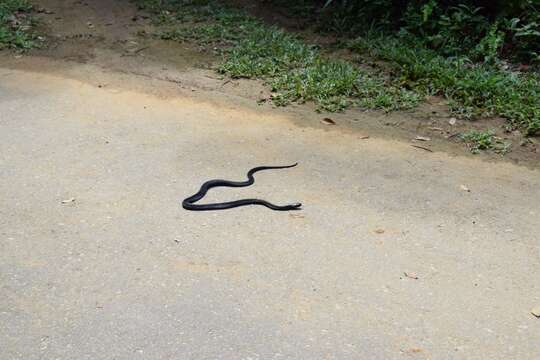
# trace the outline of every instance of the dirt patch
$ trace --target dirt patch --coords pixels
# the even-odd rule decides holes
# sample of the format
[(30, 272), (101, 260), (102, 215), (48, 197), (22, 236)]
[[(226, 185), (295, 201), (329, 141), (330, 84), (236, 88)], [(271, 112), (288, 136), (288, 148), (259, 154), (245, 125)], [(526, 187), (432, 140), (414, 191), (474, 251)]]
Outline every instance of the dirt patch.
[(39, 0), (39, 7), (48, 10), (37, 15), (40, 21), (40, 30), (47, 34), (45, 46), (41, 49), (35, 49), (29, 53), (33, 56), (41, 56), (60, 60), (96, 64), (106, 69), (139, 72), (154, 68), (164, 70), (171, 68), (177, 70), (185, 70), (195, 68), (209, 68), (215, 61), (215, 56), (199, 51), (194, 45), (166, 42), (147, 35), (154, 29), (148, 16), (141, 14), (133, 4), (128, 1), (116, 1), (112, 2), (103, 0), (66, 2), (57, 0)]

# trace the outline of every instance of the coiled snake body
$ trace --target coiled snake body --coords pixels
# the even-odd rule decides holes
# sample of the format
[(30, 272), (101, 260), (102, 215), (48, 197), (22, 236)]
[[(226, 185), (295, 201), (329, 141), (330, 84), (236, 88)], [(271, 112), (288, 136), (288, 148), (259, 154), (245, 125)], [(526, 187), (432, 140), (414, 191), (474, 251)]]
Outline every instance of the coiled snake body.
[(262, 166), (251, 169), (247, 174), (248, 180), (239, 182), (217, 179), (205, 182), (197, 193), (183, 200), (182, 205), (184, 209), (197, 211), (210, 210), (220, 210), (233, 208), (248, 205), (263, 205), (273, 210), (284, 211), (300, 209), (301, 205), (300, 203), (296, 203), (282, 206), (275, 205), (267, 201), (259, 199), (245, 199), (234, 201), (209, 204), (194, 204), (205, 196), (209, 189), (216, 187), (244, 187), (252, 185), (254, 182), (253, 174), (259, 171), (273, 169), (281, 169), (295, 167), (297, 163), (285, 166)]

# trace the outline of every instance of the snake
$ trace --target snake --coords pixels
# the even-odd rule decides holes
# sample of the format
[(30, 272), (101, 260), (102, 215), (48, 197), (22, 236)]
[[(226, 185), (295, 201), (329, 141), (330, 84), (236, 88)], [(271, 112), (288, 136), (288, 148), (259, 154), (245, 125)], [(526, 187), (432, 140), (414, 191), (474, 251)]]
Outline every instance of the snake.
[(298, 163), (282, 166), (261, 166), (253, 168), (247, 172), (247, 181), (233, 181), (218, 179), (210, 180), (203, 183), (198, 192), (182, 201), (183, 209), (195, 211), (220, 210), (229, 209), (242, 206), (251, 205), (261, 205), (274, 210), (280, 211), (299, 210), (302, 205), (301, 203), (295, 203), (281, 206), (273, 204), (267, 201), (259, 199), (245, 199), (227, 202), (204, 204), (194, 204), (198, 201), (202, 199), (211, 188), (218, 187), (246, 187), (254, 184), (255, 179), (253, 175), (257, 172), (265, 170), (276, 169), (283, 169), (295, 167)]

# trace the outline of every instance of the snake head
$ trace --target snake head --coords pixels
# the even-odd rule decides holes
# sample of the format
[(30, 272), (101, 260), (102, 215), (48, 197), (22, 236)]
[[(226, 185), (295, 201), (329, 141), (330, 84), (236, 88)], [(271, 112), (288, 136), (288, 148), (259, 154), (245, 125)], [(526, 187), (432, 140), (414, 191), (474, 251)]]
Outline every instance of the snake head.
[(292, 203), (294, 204), (290, 204), (289, 207), (292, 209), (301, 209), (299, 208), (303, 205), (300, 203)]

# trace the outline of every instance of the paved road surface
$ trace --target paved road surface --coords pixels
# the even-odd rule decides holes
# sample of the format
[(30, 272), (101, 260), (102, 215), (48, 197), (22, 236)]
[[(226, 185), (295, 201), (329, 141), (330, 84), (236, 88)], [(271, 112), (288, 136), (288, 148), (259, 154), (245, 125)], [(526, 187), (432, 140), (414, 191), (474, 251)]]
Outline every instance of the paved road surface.
[[(59, 77), (0, 68), (0, 359), (377, 359), (539, 359), (540, 320), (532, 316), (529, 309), (540, 304), (539, 274), (540, 172), (512, 165), (426, 152), (408, 145), (339, 131), (295, 126), (290, 118), (237, 104), (189, 97), (162, 98), (107, 86), (101, 88)], [(292, 213), (274, 212), (258, 206), (219, 212), (186, 212), (179, 205), (182, 198), (195, 192), (203, 181), (213, 178), (243, 179), (248, 168), (265, 164), (286, 164), (299, 161), (298, 168), (257, 174), (253, 188), (212, 190), (209, 201), (259, 196), (277, 203), (303, 202), (304, 210)]]

